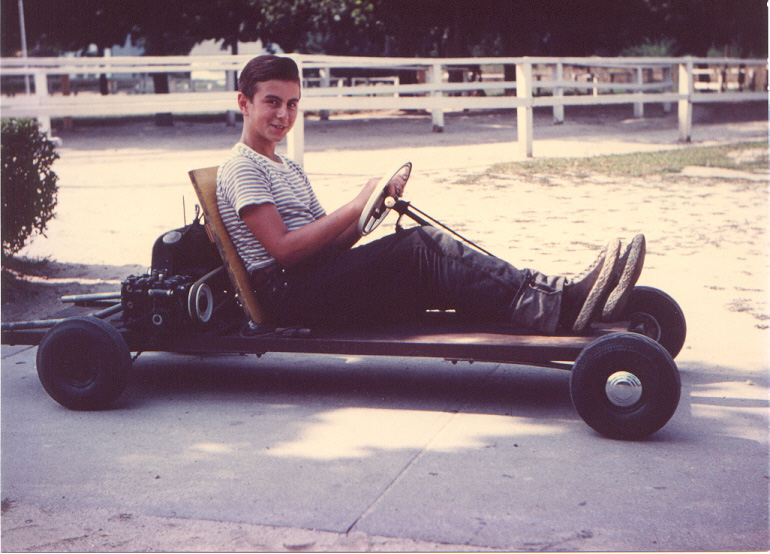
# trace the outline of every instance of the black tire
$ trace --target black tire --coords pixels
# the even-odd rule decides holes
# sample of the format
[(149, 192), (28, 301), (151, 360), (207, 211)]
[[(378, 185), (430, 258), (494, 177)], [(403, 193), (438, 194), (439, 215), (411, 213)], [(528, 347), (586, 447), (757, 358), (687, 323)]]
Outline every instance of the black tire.
[(122, 335), (109, 323), (93, 317), (75, 317), (56, 324), (44, 336), (37, 351), (37, 370), (40, 381), (47, 393), (62, 406), (74, 410), (98, 410), (107, 408), (113, 404), (126, 388), (130, 377), (131, 357), (129, 349)]
[(599, 338), (587, 346), (578, 357), (573, 366), (570, 383), (570, 390), (573, 404), (581, 418), (593, 429), (610, 438), (628, 440), (640, 440), (658, 431), (670, 420), (677, 408), (681, 392), (681, 383), (677, 367), (670, 355), (661, 345), (645, 336), (633, 333), (616, 333)]
[(669, 353), (673, 359), (679, 354), (685, 342), (686, 336), (686, 321), (682, 309), (674, 299), (664, 292), (656, 288), (639, 286), (633, 289), (623, 313), (622, 319), (629, 321), (629, 331), (647, 336), (662, 345)]

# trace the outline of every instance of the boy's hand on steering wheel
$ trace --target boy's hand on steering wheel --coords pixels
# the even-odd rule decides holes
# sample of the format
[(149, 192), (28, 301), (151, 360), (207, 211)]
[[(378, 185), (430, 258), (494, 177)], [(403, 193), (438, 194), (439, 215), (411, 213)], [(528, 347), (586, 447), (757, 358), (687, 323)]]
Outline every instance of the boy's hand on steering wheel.
[(388, 183), (387, 188), (388, 192), (388, 196), (396, 198), (400, 198), (403, 194), (404, 189), (407, 181), (407, 177), (401, 173), (399, 173), (392, 178)]

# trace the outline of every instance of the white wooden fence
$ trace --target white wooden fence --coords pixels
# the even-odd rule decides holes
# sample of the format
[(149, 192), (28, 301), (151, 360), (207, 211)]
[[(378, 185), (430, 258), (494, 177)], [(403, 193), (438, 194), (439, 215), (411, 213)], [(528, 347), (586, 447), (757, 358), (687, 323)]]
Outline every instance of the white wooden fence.
[[(767, 59), (666, 58), (447, 58), (413, 59), (293, 55), (305, 77), (301, 110), (315, 112), (373, 110), (426, 110), (432, 114), (433, 131), (443, 131), (445, 111), (460, 110), (517, 109), (518, 144), (523, 155), (532, 157), (534, 107), (552, 107), (555, 122), (564, 121), (564, 105), (633, 104), (635, 117), (643, 117), (645, 103), (662, 103), (667, 110), (677, 102), (680, 140), (688, 143), (692, 131), (692, 104), (702, 102), (768, 101)], [(50, 133), (52, 117), (121, 116), (161, 113), (197, 113), (230, 112), (236, 109), (233, 78), (251, 56), (220, 56), (167, 57), (1, 58), (0, 72), (3, 82), (0, 113), (4, 117), (37, 117), (43, 130)], [(170, 73), (183, 91), (164, 94), (146, 93), (147, 76), (152, 73)], [(112, 84), (112, 94), (70, 91), (67, 85), (74, 79), (94, 79), (101, 74)], [(304, 122), (300, 116), (288, 140), (289, 155), (301, 163), (304, 150)], [(516, 81), (503, 81), (503, 66), (515, 66)], [(212, 76), (202, 91), (196, 90), (195, 74)], [(13, 92), (12, 80), (27, 80), (27, 92)], [(397, 77), (407, 71), (416, 77), (417, 84), (405, 84)]]

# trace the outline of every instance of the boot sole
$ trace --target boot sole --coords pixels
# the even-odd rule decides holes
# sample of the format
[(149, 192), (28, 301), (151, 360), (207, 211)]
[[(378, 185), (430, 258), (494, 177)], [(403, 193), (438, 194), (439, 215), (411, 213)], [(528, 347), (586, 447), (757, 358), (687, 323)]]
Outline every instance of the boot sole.
[(601, 272), (584, 303), (576, 320), (572, 327), (572, 331), (577, 334), (584, 334), (591, 324), (598, 316), (605, 299), (611, 288), (614, 275), (617, 269), (621, 244), (619, 240), (615, 239), (607, 245), (606, 254), (603, 266)]
[(623, 258), (626, 258), (623, 270), (617, 285), (609, 295), (602, 311), (601, 320), (607, 322), (618, 321), (622, 315), (631, 293), (642, 271), (646, 252), (646, 241), (644, 235), (640, 234), (635, 236), (624, 254)]

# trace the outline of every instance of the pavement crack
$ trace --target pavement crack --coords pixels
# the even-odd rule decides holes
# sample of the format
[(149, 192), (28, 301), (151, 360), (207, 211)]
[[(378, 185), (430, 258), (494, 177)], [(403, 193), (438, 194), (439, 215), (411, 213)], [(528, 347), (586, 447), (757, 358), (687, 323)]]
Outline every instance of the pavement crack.
[(32, 547), (27, 550), (34, 551), (43, 551), (49, 549), (55, 549), (62, 548), (62, 545), (69, 545), (73, 543), (77, 543), (89, 538), (91, 534), (85, 534), (85, 535), (73, 537), (68, 537), (60, 539)]
[(401, 470), (387, 485), (382, 491), (362, 512), (345, 531), (346, 535), (352, 532), (359, 522), (373, 510), (387, 494), (403, 477), (406, 473), (425, 452), (457, 414), (460, 411), (452, 409), (446, 416), (445, 420), (433, 434), (429, 440), (410, 458)]
[[(458, 398), (454, 406), (448, 407), (445, 411), (445, 417), (430, 438), (426, 442), (408, 461), (401, 470), (387, 485), (382, 491), (362, 512), (345, 531), (345, 535), (351, 533), (362, 519), (372, 512), (375, 508), (387, 494), (404, 477), (407, 472), (424, 454), (437, 439), (454, 418), (459, 414), (468, 406), (470, 399), (467, 392), (460, 398)], [(491, 378), (499, 368), (498, 364), (479, 380), (485, 381)]]

